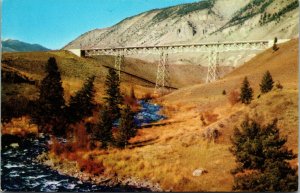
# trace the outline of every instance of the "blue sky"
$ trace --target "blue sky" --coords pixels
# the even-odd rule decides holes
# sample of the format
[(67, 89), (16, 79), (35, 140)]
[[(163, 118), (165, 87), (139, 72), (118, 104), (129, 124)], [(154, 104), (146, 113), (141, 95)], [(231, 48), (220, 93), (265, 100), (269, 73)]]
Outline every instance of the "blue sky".
[(60, 49), (69, 42), (85, 32), (97, 28), (109, 27), (127, 17), (132, 16), (145, 11), (157, 8), (161, 8), (184, 3), (195, 2), (199, 0), (2, 0), (2, 28), (1, 37), (5, 39), (9, 38), (16, 39), (30, 43), (37, 43), (42, 45), (51, 49)]

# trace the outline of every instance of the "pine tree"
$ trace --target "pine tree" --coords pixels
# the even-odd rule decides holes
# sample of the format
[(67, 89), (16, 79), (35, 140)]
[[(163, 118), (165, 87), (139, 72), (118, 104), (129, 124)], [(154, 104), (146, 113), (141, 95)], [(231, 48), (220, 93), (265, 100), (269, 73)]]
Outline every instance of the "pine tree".
[(106, 87), (106, 92), (107, 96), (103, 99), (105, 99), (111, 113), (112, 119), (115, 120), (119, 118), (120, 118), (121, 113), (120, 112), (120, 105), (122, 104), (123, 100), (123, 98), (120, 91), (120, 85), (119, 78), (115, 70), (110, 68), (109, 71), (108, 75), (107, 75), (105, 83)]
[(134, 114), (131, 110), (130, 106), (128, 105), (126, 105), (126, 109), (125, 107), (122, 112), (120, 125), (119, 128), (119, 132), (116, 141), (116, 145), (119, 147), (126, 147), (130, 138), (135, 136), (137, 131), (136, 129), (136, 125), (134, 121)]
[(113, 120), (112, 118), (111, 120), (111, 116), (109, 108), (105, 106), (101, 112), (100, 113), (100, 119), (98, 123), (94, 129), (93, 130), (93, 136), (94, 140), (98, 140), (101, 141), (103, 149), (104, 148), (106, 148), (110, 142), (111, 144), (113, 140), (112, 134)]
[(42, 80), (40, 88), (40, 93), (39, 98), (36, 104), (36, 109), (32, 116), (34, 121), (38, 124), (40, 129), (44, 132), (51, 129), (56, 135), (63, 135), (65, 131), (64, 132), (65, 120), (64, 115), (65, 109), (64, 90), (62, 86), (61, 76), (55, 59), (54, 57), (50, 57), (47, 64), (46, 69), (46, 77)]
[(243, 82), (242, 85), (241, 89), (240, 98), (241, 102), (245, 104), (250, 104), (252, 99), (253, 99), (253, 91), (247, 78), (248, 77), (245, 77)]
[(277, 45), (277, 42), (278, 40), (276, 36), (274, 39), (272, 50), (273, 48), (273, 51), (277, 51), (279, 49)]
[(247, 119), (241, 124), (241, 129), (235, 128), (233, 137), (231, 140), (233, 145), (230, 150), (236, 158), (237, 168), (231, 172), (234, 176), (234, 185), (232, 189), (242, 191), (269, 191), (273, 192), (284, 191), (296, 191), (298, 188), (298, 179), (297, 170), (292, 168), (287, 161), (297, 157), (292, 151), (287, 149), (284, 145), (288, 139), (280, 137), (279, 130), (277, 127), (277, 120), (275, 120), (270, 124), (263, 126), (252, 120)]
[(93, 109), (96, 107), (96, 103), (94, 99), (95, 94), (95, 90), (94, 85), (95, 76), (92, 76), (87, 79), (82, 88), (82, 89), (77, 92), (76, 92), (75, 96), (72, 96), (70, 100), (69, 108), (68, 109), (69, 120), (72, 124), (81, 120), (85, 117), (91, 116), (92, 114)]
[(271, 75), (269, 71), (265, 72), (265, 73), (262, 79), (260, 86), (261, 93), (266, 93), (272, 90), (274, 82)]

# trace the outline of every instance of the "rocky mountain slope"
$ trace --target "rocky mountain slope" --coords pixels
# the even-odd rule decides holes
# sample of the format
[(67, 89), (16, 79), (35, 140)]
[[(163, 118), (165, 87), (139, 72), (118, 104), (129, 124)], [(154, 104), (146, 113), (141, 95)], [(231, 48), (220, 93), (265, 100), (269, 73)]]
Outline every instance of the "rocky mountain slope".
[(196, 43), (210, 41), (229, 41), (248, 40), (273, 39), (275, 35), (282, 39), (290, 38), (298, 34), (298, 17), (299, 13), (297, 0), (204, 0), (199, 2), (148, 11), (126, 19), (111, 27), (103, 29), (97, 29), (87, 32), (65, 46), (65, 49), (73, 48), (106, 47), (126, 46), (159, 45), (185, 43)]
[(21, 52), (38, 51), (48, 51), (49, 49), (42, 46), (38, 44), (32, 44), (24, 42), (18, 40), (6, 39), (8, 40), (1, 41), (2, 45), (2, 52)]
[[(132, 17), (127, 18), (111, 27), (103, 29), (96, 29), (83, 34), (67, 45), (62, 49), (79, 48), (95, 48), (133, 46), (139, 46), (181, 44), (188, 44), (205, 42), (253, 40), (271, 40), (276, 37), (280, 39), (288, 39), (298, 36), (298, 30), (299, 4), (298, 0), (205, 0), (197, 2), (148, 11)], [(246, 62), (260, 52), (257, 51), (239, 51), (235, 52), (220, 53), (220, 65), (236, 67)], [(206, 53), (170, 54), (169, 60), (170, 64), (196, 65), (207, 66), (208, 61), (208, 57)], [(133, 56), (134, 57), (152, 62), (157, 62), (159, 56), (147, 55)]]

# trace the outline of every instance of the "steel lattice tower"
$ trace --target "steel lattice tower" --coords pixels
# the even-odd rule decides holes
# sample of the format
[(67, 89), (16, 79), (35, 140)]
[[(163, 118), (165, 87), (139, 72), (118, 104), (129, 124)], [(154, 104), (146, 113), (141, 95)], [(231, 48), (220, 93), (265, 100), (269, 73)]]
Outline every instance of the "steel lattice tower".
[(169, 69), (168, 58), (168, 54), (161, 52), (160, 54), (160, 58), (158, 62), (157, 71), (156, 80), (155, 93), (158, 94), (162, 94), (166, 93), (169, 85)]
[(207, 76), (206, 83), (209, 83), (214, 81), (218, 79), (219, 77), (219, 52), (215, 51), (210, 51), (209, 56), (209, 60), (208, 71)]
[(124, 55), (118, 54), (115, 58), (115, 63), (114, 67), (116, 71), (117, 69), (118, 77), (119, 75), (119, 79), (120, 81), (121, 69), (121, 68), (124, 62)]

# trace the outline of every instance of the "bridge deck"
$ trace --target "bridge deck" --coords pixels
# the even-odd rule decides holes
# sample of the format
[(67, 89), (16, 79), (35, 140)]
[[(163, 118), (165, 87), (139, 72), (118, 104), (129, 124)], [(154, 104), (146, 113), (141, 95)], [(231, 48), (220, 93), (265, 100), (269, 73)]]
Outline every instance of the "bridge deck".
[(273, 40), (253, 40), (251, 41), (244, 41), (226, 42), (210, 42), (206, 43), (188, 44), (183, 44), (165, 45), (160, 45), (142, 46), (134, 46), (120, 47), (116, 47), (98, 48), (82, 48), (81, 50), (102, 50), (121, 49), (134, 49), (155, 48), (160, 48), (179, 47), (188, 47), (199, 46), (203, 46), (208, 45), (206, 46), (217, 45), (228, 45), (241, 44), (245, 44), (250, 43), (248, 44), (257, 43), (269, 44), (270, 42), (273, 43)]

